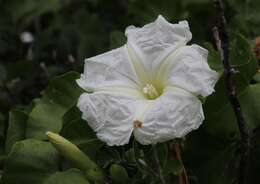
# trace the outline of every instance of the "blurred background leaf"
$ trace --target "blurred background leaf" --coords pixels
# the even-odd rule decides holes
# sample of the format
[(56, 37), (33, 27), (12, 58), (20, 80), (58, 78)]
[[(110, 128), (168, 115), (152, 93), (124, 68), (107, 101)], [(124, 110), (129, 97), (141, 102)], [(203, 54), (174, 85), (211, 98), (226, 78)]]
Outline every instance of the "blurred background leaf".
[(8, 156), (5, 168), (5, 174), (3, 175), (2, 182), (10, 184), (29, 183), (40, 183), (52, 174), (58, 170), (58, 155), (56, 151), (52, 146), (51, 143), (31, 139), (27, 139), (27, 140), (16, 143), (13, 147), (9, 155)]

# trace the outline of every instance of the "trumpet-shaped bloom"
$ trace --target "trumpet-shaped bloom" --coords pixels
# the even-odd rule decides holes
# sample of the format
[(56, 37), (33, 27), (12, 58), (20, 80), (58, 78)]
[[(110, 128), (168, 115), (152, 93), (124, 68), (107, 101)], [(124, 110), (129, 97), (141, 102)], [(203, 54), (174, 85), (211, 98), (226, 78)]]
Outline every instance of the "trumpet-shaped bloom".
[(126, 29), (127, 43), (123, 46), (105, 53), (85, 60), (85, 65), (84, 72), (77, 81), (78, 85), (87, 91), (80, 96), (78, 102), (78, 106), (82, 113), (82, 117), (96, 133), (98, 138), (110, 145), (123, 145), (128, 143), (131, 135), (134, 135), (135, 139), (142, 144), (147, 145), (182, 137), (191, 131), (198, 128), (204, 119), (204, 116), (201, 103), (198, 96), (206, 97), (214, 91), (214, 86), (218, 78), (218, 73), (210, 69), (207, 60), (208, 51), (197, 45), (185, 45), (191, 40), (192, 36), (187, 21), (182, 21), (177, 24), (172, 24), (166, 21), (162, 16), (158, 16), (157, 20), (140, 28), (131, 26)]

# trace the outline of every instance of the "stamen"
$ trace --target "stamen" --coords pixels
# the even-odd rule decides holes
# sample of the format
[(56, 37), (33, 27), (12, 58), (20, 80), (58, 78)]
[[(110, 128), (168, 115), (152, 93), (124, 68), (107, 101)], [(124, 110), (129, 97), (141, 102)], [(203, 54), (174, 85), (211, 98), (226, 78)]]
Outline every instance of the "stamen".
[(154, 99), (158, 97), (159, 95), (159, 94), (155, 87), (151, 84), (146, 84), (143, 88), (143, 93), (148, 97), (146, 98), (153, 99)]

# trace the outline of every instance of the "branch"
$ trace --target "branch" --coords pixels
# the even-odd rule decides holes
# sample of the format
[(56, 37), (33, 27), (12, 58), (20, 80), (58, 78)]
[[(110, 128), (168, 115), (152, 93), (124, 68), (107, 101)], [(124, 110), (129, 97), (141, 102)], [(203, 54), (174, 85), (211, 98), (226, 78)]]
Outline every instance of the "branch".
[(164, 178), (162, 169), (160, 163), (158, 156), (157, 149), (156, 150), (156, 145), (152, 145), (153, 152), (157, 168), (159, 174), (159, 178), (160, 178), (162, 184), (166, 184), (165, 178)]
[(224, 12), (224, 8), (222, 0), (214, 0), (219, 16), (219, 25), (213, 29), (214, 37), (218, 51), (220, 52), (221, 57), (224, 67), (224, 76), (226, 88), (226, 91), (236, 117), (236, 120), (240, 134), (241, 140), (241, 146), (240, 144), (241, 153), (238, 178), (238, 184), (246, 184), (248, 165), (250, 146), (250, 141), (249, 130), (246, 124), (236, 92), (235, 87), (235, 83), (232, 77), (234, 70), (231, 66), (229, 60), (229, 39), (227, 27)]

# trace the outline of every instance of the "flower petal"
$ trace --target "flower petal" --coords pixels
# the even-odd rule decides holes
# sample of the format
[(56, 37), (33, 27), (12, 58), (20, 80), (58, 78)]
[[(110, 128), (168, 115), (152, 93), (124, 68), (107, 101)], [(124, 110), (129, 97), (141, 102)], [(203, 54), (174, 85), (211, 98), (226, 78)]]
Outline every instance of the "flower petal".
[(136, 102), (139, 101), (144, 101), (137, 98), (129, 97), (125, 95), (103, 92), (96, 92), (91, 94), (84, 93), (80, 96), (77, 107), (81, 110), (82, 114), (82, 118), (87, 121), (90, 127), (97, 133), (97, 137), (111, 146), (116, 145), (123, 145), (128, 143), (132, 133), (133, 127), (133, 123), (135, 119), (138, 106)]
[(189, 46), (185, 46), (181, 47), (169, 55), (169, 57), (164, 60), (158, 70), (157, 76), (157, 80), (163, 81), (163, 86), (176, 86), (184, 89), (196, 95), (202, 95), (203, 97), (207, 96), (213, 92), (214, 92), (214, 87), (219, 77), (218, 73), (210, 69), (210, 68), (207, 62), (208, 51), (205, 49), (197, 45), (193, 45)]
[(149, 73), (152, 68), (153, 63), (156, 63), (157, 57), (162, 57), (179, 46), (185, 45), (189, 41), (191, 40), (192, 35), (189, 29), (188, 21), (182, 21), (177, 24), (172, 24), (168, 22), (160, 15), (159, 15), (155, 22), (148, 24), (141, 28), (133, 26), (129, 26), (126, 30), (125, 33), (127, 37), (127, 45), (133, 48), (140, 58)]
[(127, 51), (125, 47), (120, 47), (122, 48), (115, 49), (105, 53), (85, 60), (84, 73), (81, 78), (76, 81), (82, 88), (88, 91), (94, 91), (101, 87), (113, 87), (115, 86), (120, 87), (124, 87), (138, 89), (139, 81), (137, 76), (135, 70), (132, 65)]
[(157, 142), (162, 142), (176, 138), (184, 137), (186, 134), (199, 127), (204, 119), (202, 105), (198, 98), (182, 89), (181, 88), (166, 88), (163, 94), (153, 102), (153, 104), (148, 108), (144, 114), (143, 123), (141, 128), (134, 129), (134, 135), (137, 141), (145, 145), (159, 143)]

